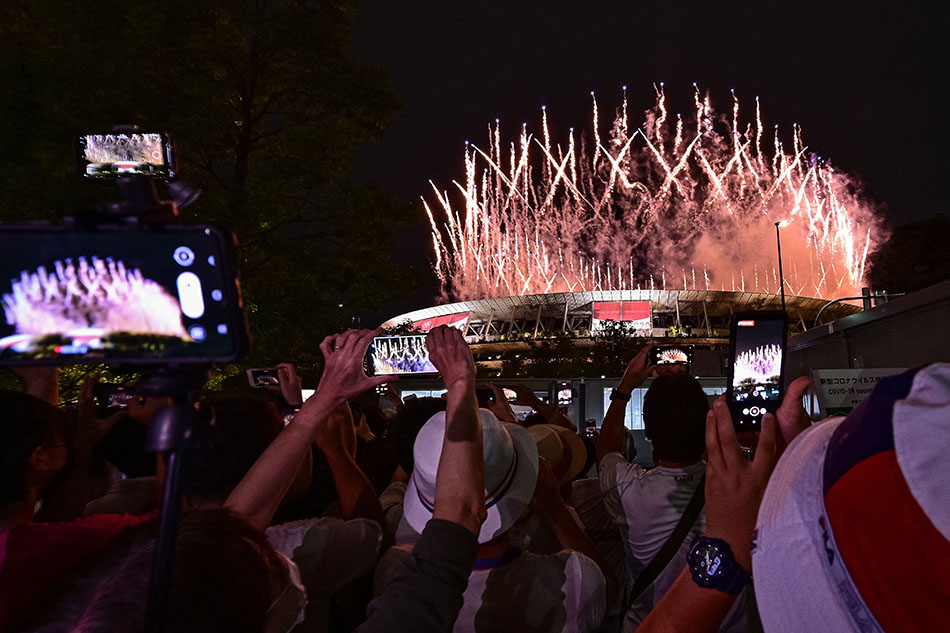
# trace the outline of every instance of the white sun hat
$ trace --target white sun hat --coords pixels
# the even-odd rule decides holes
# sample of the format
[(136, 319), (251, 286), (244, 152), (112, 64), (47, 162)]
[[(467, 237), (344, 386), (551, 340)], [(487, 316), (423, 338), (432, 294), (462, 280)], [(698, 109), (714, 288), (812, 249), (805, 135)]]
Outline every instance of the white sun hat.
[[(508, 530), (526, 512), (534, 491), (538, 473), (538, 454), (533, 437), (523, 428), (514, 424), (503, 424), (488, 410), (480, 409), (485, 465), (485, 497), (487, 517), (481, 528), (478, 540), (484, 544)], [(419, 432), (414, 444), (414, 467), (404, 499), (404, 518), (413, 529), (420, 533), (432, 516), (436, 479), (445, 429), (445, 411), (433, 415)]]
[(855, 633), (936, 631), (950, 625), (950, 364), (936, 364), (882, 379), (871, 394), (847, 417), (832, 418), (811, 428), (792, 442), (772, 473), (759, 513), (752, 557), (755, 592), (765, 633), (819, 631)]

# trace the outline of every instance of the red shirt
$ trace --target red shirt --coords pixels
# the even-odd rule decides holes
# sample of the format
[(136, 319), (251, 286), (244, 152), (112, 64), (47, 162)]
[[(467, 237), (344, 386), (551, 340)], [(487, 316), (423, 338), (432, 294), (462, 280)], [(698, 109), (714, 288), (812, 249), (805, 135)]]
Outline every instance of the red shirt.
[(155, 517), (155, 513), (139, 516), (111, 514), (95, 515), (70, 522), (22, 524), (0, 533), (0, 631), (8, 625), (12, 619), (32, 606), (49, 586), (69, 572), (124, 529), (140, 524)]

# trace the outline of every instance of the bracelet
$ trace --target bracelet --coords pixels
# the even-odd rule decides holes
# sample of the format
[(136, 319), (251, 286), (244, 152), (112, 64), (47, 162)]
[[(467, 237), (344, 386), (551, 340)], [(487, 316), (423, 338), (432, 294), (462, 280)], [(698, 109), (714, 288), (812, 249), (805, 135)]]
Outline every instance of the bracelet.
[(625, 402), (629, 402), (632, 394), (622, 392), (615, 388), (611, 390), (609, 398), (611, 401), (618, 400)]

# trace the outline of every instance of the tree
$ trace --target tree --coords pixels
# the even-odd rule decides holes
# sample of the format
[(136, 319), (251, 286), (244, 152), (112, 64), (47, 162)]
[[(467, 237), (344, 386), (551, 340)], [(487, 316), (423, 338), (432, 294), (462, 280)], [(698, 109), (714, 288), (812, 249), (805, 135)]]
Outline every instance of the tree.
[(888, 242), (869, 256), (867, 280), (873, 289), (894, 292), (912, 292), (950, 279), (950, 251), (945, 247), (950, 241), (950, 219), (944, 215), (936, 215), (895, 227)]
[(350, 0), (217, 0), (132, 3), (109, 0), (87, 3), (10, 1), (0, 6), (0, 118), (7, 123), (0, 139), (0, 207), (3, 220), (59, 217), (116, 195), (107, 187), (80, 182), (74, 166), (72, 139), (84, 132), (105, 131), (118, 122), (171, 132), (177, 143), (182, 175), (204, 191), (200, 200), (183, 211), (183, 220), (220, 223), (239, 235), (242, 282), (254, 343), (249, 363), (291, 360), (306, 364), (319, 359), (317, 345), (323, 335), (346, 326), (345, 311), (376, 309), (412, 284), (411, 271), (390, 261), (391, 225), (410, 219), (410, 207), (374, 186), (357, 187), (346, 180), (357, 149), (378, 136), (398, 107), (384, 75), (349, 58), (350, 19), (358, 4)]

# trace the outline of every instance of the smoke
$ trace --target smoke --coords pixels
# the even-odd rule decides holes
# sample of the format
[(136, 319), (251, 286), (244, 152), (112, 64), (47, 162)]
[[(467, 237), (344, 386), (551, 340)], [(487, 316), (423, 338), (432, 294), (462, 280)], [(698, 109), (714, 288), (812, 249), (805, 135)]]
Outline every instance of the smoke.
[(518, 139), (503, 147), (499, 125), (490, 126), (488, 148), (466, 146), (466, 175), (451, 194), (434, 187), (434, 203), (423, 200), (431, 225), (438, 272), (446, 298), (464, 299), (564, 291), (650, 288), (779, 292), (775, 222), (788, 221), (780, 231), (787, 294), (834, 298), (859, 292), (867, 255), (883, 237), (875, 207), (863, 197), (859, 183), (807, 149), (798, 126), (784, 141), (777, 127), (771, 135), (764, 134), (758, 100), (753, 121), (742, 121), (734, 95), (731, 116), (714, 112), (708, 95), (694, 92), (694, 112), (689, 116), (670, 116), (662, 88), (658, 88), (656, 105), (645, 113), (641, 127), (630, 129), (625, 98), (605, 136), (601, 136), (597, 101), (593, 103), (593, 129), (577, 140), (573, 129), (563, 144), (551, 140), (546, 110), (542, 112), (541, 131), (534, 135), (524, 126)]

